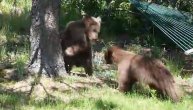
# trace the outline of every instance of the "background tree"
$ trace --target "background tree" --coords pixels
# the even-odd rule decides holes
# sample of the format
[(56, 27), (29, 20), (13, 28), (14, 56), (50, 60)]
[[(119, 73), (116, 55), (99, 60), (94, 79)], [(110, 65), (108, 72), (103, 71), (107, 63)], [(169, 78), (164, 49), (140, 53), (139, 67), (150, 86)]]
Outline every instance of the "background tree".
[(31, 47), (30, 62), (28, 70), (32, 73), (45, 73), (49, 76), (60, 76), (66, 74), (65, 68), (64, 67), (64, 63), (62, 53), (59, 36), (59, 28), (58, 26), (59, 18), (60, 0), (32, 0), (31, 18), (31, 22), (30, 37)]

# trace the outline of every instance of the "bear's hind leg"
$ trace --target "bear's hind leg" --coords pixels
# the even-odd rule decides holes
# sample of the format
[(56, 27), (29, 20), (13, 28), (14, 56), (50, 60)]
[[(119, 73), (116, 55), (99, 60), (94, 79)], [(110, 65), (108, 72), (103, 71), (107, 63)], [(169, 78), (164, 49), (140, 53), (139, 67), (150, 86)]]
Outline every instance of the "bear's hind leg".
[(65, 68), (67, 73), (70, 74), (70, 73), (72, 69), (72, 65), (71, 65), (67, 63), (65, 63)]

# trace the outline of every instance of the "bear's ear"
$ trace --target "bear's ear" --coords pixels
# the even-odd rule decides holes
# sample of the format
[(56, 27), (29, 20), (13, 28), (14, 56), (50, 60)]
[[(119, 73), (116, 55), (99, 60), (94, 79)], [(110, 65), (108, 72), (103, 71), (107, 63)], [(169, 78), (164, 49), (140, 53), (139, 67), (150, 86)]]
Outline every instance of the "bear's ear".
[(99, 16), (95, 19), (100, 23), (101, 23), (101, 17)]
[(101, 17), (96, 17), (98, 18), (94, 17), (91, 17), (93, 21), (100, 25), (101, 23)]
[(87, 15), (85, 15), (82, 20), (83, 20), (83, 21), (87, 28), (88, 27), (90, 26), (91, 23), (92, 25), (93, 19), (91, 16)]

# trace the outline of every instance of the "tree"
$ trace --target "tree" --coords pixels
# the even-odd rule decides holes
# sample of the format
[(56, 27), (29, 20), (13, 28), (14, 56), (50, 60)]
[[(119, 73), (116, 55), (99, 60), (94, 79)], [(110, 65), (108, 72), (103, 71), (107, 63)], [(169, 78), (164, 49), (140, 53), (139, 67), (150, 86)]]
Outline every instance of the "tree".
[(66, 71), (64, 67), (64, 62), (62, 54), (62, 51), (60, 43), (59, 32), (59, 25), (58, 27), (59, 18), (60, 0), (32, 0), (31, 19), (30, 40), (31, 45), (30, 62), (28, 68), (29, 72), (33, 74), (36, 73), (45, 73), (49, 76), (60, 76), (67, 75)]

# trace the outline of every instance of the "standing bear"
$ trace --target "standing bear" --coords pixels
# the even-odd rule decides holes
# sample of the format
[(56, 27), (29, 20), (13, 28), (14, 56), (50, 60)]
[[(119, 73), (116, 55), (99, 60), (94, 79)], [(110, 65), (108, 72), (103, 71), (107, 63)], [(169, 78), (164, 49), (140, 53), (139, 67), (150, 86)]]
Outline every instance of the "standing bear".
[(101, 22), (101, 18), (99, 17), (96, 18), (91, 16), (85, 16), (80, 20), (76, 21), (72, 21), (68, 23), (65, 29), (60, 35), (62, 42), (61, 40), (61, 44), (63, 52), (64, 59), (66, 71), (67, 71), (69, 74), (73, 66), (82, 67), (84, 67), (85, 73), (91, 76), (93, 72), (92, 61), (92, 53), (91, 44), (96, 42), (98, 39), (98, 33), (100, 32)]

